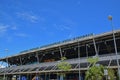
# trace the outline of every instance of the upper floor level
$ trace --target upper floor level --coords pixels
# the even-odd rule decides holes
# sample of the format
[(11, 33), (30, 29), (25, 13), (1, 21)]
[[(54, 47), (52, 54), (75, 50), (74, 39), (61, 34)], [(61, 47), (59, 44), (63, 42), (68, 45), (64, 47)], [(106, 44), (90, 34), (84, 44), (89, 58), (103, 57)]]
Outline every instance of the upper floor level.
[[(70, 39), (63, 41), (48, 45), (37, 48), (34, 48), (29, 50), (23, 51), (19, 54), (13, 56), (9, 56), (5, 58), (1, 58), (0, 61), (7, 62), (9, 66), (14, 66), (12, 65), (16, 66), (32, 64), (48, 62), (58, 61), (62, 58), (60, 57), (66, 57), (68, 59), (74, 59), (80, 57), (80, 58), (84, 57), (88, 57), (93, 56), (97, 54), (98, 55), (102, 55), (115, 53), (114, 41), (113, 40), (113, 32), (106, 32), (108, 33), (104, 33), (97, 35), (95, 35), (91, 34), (75, 38), (71, 39)], [(115, 33), (115, 39), (117, 47), (117, 51), (119, 54), (120, 50), (120, 30), (116, 30), (114, 33)]]

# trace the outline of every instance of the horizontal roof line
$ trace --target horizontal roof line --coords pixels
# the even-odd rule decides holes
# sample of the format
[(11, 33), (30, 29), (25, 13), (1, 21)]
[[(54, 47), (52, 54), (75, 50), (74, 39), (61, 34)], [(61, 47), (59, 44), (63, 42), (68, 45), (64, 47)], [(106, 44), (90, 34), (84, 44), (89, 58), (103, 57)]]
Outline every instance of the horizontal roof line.
[[(23, 51), (15, 55), (12, 56), (9, 56), (9, 57), (13, 57), (13, 56), (19, 56), (24, 54), (31, 53), (31, 52), (40, 51), (40, 50), (44, 50), (52, 47), (59, 47), (60, 46), (76, 42), (78, 41), (83, 41), (88, 39), (92, 39), (94, 35), (94, 38), (100, 37), (100, 36), (109, 35), (112, 34), (112, 31), (109, 32), (101, 33), (101, 34), (95, 35), (93, 33), (87, 34), (87, 35), (79, 36), (79, 37), (76, 37), (71, 39), (67, 39), (63, 41), (59, 41), (60, 42), (52, 43), (52, 44), (45, 45), (40, 47), (33, 48), (28, 50)], [(120, 30), (114, 30), (115, 33), (117, 33), (120, 32)], [(4, 58), (1, 58), (1, 59), (4, 59)], [(6, 58), (6, 57), (5, 57)]]

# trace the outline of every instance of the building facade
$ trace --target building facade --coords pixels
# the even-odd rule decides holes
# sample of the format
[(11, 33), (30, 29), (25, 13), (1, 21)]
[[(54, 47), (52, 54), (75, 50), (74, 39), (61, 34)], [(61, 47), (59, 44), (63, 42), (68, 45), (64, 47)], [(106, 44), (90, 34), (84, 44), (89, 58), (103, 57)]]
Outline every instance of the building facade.
[[(87, 58), (96, 56), (100, 59), (99, 60), (98, 64), (101, 64), (107, 67), (112, 68), (117, 72), (117, 69), (120, 68), (118, 65), (119, 62), (120, 65), (120, 30), (117, 30), (114, 32), (115, 36), (115, 41), (117, 50), (117, 54), (116, 54), (113, 36), (113, 32), (108, 32), (96, 35), (91, 34), (85, 35), (78, 37), (62, 41), (47, 45), (20, 52), (20, 53), (13, 56), (10, 56), (3, 58), (0, 59), (1, 62), (5, 62), (8, 64), (7, 67), (3, 68), (0, 68), (0, 76), (5, 79), (8, 80), (16, 79), (17, 80), (34, 80), (35, 77), (39, 77), (42, 80), (59, 80), (59, 74), (61, 73), (65, 73), (66, 75), (65, 80), (77, 80), (79, 79), (79, 75), (81, 76), (81, 80), (84, 80), (85, 76), (85, 72), (88, 68), (89, 64), (87, 60)], [(59, 64), (61, 60), (61, 57), (65, 57), (68, 59), (64, 60), (70, 64), (72, 68), (68, 71), (60, 70), (58, 69), (57, 64)], [(117, 61), (117, 59), (118, 60), (118, 64)]]

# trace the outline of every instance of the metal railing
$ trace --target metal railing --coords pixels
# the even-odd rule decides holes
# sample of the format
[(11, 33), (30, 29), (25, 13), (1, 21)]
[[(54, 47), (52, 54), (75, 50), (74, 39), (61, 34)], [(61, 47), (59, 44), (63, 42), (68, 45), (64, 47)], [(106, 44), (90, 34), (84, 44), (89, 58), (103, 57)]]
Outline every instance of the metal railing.
[[(27, 65), (15, 66), (4, 68), (0, 68), (0, 74), (7, 73), (5, 74), (9, 73), (24, 72), (34, 71), (39, 70), (43, 71), (47, 70), (51, 70), (54, 69), (54, 70), (58, 68), (55, 68), (56, 66), (60, 61), (55, 61), (53, 62), (48, 62), (36, 64)], [(99, 61), (103, 61), (116, 60), (116, 55), (114, 54), (109, 54), (107, 55), (99, 55)], [(74, 64), (79, 64), (79, 59), (77, 58), (73, 59), (64, 60), (67, 62), (68, 62), (68, 63), (73, 65)], [(82, 57), (81, 59), (80, 57), (80, 64), (87, 63), (88, 62), (86, 57)], [(120, 58), (120, 53), (118, 56), (119, 60)], [(76, 65), (75, 67), (77, 68)]]

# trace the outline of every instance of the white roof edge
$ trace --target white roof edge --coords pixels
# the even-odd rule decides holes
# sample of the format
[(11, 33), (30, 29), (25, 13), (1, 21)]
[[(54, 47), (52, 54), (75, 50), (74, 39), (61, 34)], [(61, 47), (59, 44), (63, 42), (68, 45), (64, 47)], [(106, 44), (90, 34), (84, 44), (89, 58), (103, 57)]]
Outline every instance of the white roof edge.
[[(89, 36), (87, 37), (86, 37), (78, 39), (72, 40), (72, 39), (69, 41), (63, 42), (62, 44), (62, 40), (59, 44), (54, 44), (50, 46), (40, 48), (33, 50), (35, 49), (26, 50), (26, 52), (15, 54), (17, 55), (8, 56), (9, 58), (12, 57), (18, 56), (26, 54), (33, 52), (34, 52), (47, 49), (49, 48), (62, 46), (68, 44), (73, 43), (79, 41), (83, 41), (88, 39), (92, 39), (93, 37), (93, 36)], [(94, 35), (94, 38), (95, 38), (106, 35), (112, 34), (112, 31), (108, 31), (110, 32), (105, 32), (100, 34)], [(120, 32), (120, 28), (119, 30), (114, 30), (115, 33), (119, 33)], [(1, 58), (0, 60), (3, 59), (7, 58), (5, 57), (6, 58)]]

